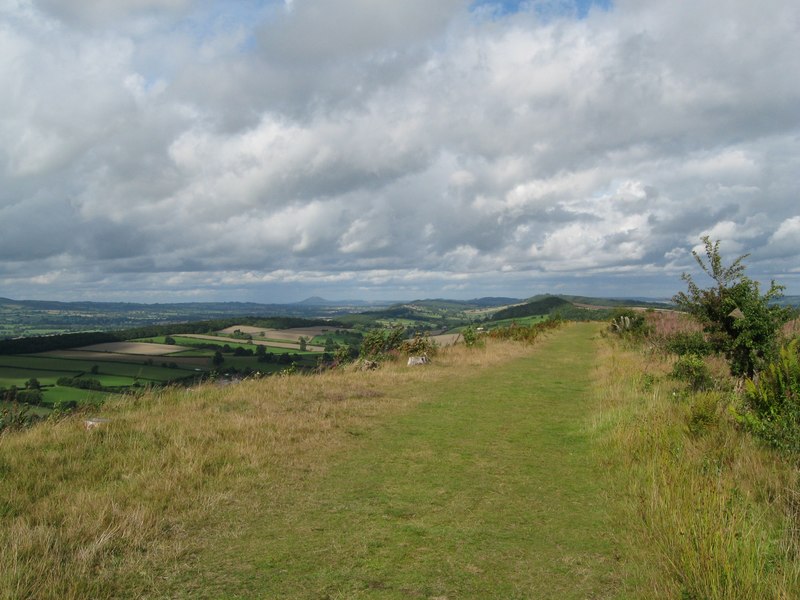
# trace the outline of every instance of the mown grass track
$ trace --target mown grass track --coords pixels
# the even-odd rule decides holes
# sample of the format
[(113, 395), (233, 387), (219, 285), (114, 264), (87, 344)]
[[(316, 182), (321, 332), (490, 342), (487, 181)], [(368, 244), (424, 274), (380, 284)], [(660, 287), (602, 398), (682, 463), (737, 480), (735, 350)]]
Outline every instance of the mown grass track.
[(596, 325), (571, 325), (541, 341), (527, 356), (453, 380), (444, 380), (432, 385), (413, 385), (400, 393), (423, 396), (410, 412), (366, 433), (345, 457), (319, 478), (311, 477), (290, 497), (256, 499), (245, 532), (202, 558), (201, 578), (176, 584), (187, 597), (244, 598), (597, 598), (620, 596), (622, 566), (611, 535), (618, 525), (612, 522), (607, 499), (608, 478), (599, 468), (587, 422), (592, 409), (591, 374), (595, 358)]

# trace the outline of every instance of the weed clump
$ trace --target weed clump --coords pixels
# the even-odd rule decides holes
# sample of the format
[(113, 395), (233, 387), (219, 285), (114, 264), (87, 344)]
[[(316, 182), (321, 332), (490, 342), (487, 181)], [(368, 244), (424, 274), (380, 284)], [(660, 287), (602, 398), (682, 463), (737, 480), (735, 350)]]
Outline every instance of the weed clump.
[(691, 402), (687, 423), (689, 433), (695, 436), (700, 436), (706, 433), (717, 425), (720, 417), (719, 412), (719, 408), (720, 404), (718, 395), (712, 392), (705, 392), (694, 395)]
[(709, 369), (702, 357), (696, 354), (688, 354), (680, 357), (675, 363), (671, 374), (673, 378), (688, 384), (689, 388), (694, 391), (706, 390), (713, 387), (713, 380)]

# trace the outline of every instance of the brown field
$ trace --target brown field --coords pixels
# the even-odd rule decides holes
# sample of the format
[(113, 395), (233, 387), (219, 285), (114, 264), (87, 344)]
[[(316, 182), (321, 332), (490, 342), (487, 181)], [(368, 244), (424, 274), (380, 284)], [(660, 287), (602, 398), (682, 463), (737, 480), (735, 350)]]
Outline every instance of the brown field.
[(461, 334), (441, 334), (443, 335), (430, 336), (430, 340), (434, 342), (441, 347), (445, 347), (454, 345), (461, 340)]
[(109, 342), (82, 347), (75, 349), (80, 351), (101, 352), (107, 352), (121, 354), (152, 356), (162, 356), (190, 349), (190, 348), (181, 346), (162, 344), (134, 342)]

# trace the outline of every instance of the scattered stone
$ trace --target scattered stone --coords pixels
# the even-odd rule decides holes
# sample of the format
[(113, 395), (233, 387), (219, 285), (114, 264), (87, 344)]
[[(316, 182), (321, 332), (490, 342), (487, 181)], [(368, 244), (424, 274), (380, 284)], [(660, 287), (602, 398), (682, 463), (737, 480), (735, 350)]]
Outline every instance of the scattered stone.
[(409, 356), (407, 364), (409, 366), (415, 366), (429, 364), (430, 360), (425, 356)]

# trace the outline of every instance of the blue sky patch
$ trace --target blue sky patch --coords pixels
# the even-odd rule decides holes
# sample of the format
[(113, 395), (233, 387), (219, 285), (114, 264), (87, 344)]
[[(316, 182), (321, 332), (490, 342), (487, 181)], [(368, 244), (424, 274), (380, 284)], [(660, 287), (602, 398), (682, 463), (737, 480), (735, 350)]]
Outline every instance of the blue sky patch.
[(543, 18), (550, 18), (570, 16), (582, 19), (586, 17), (592, 8), (599, 8), (603, 10), (610, 10), (612, 6), (612, 0), (476, 0), (472, 5), (472, 10), (480, 9), (488, 11), (497, 17), (520, 12), (534, 12)]

